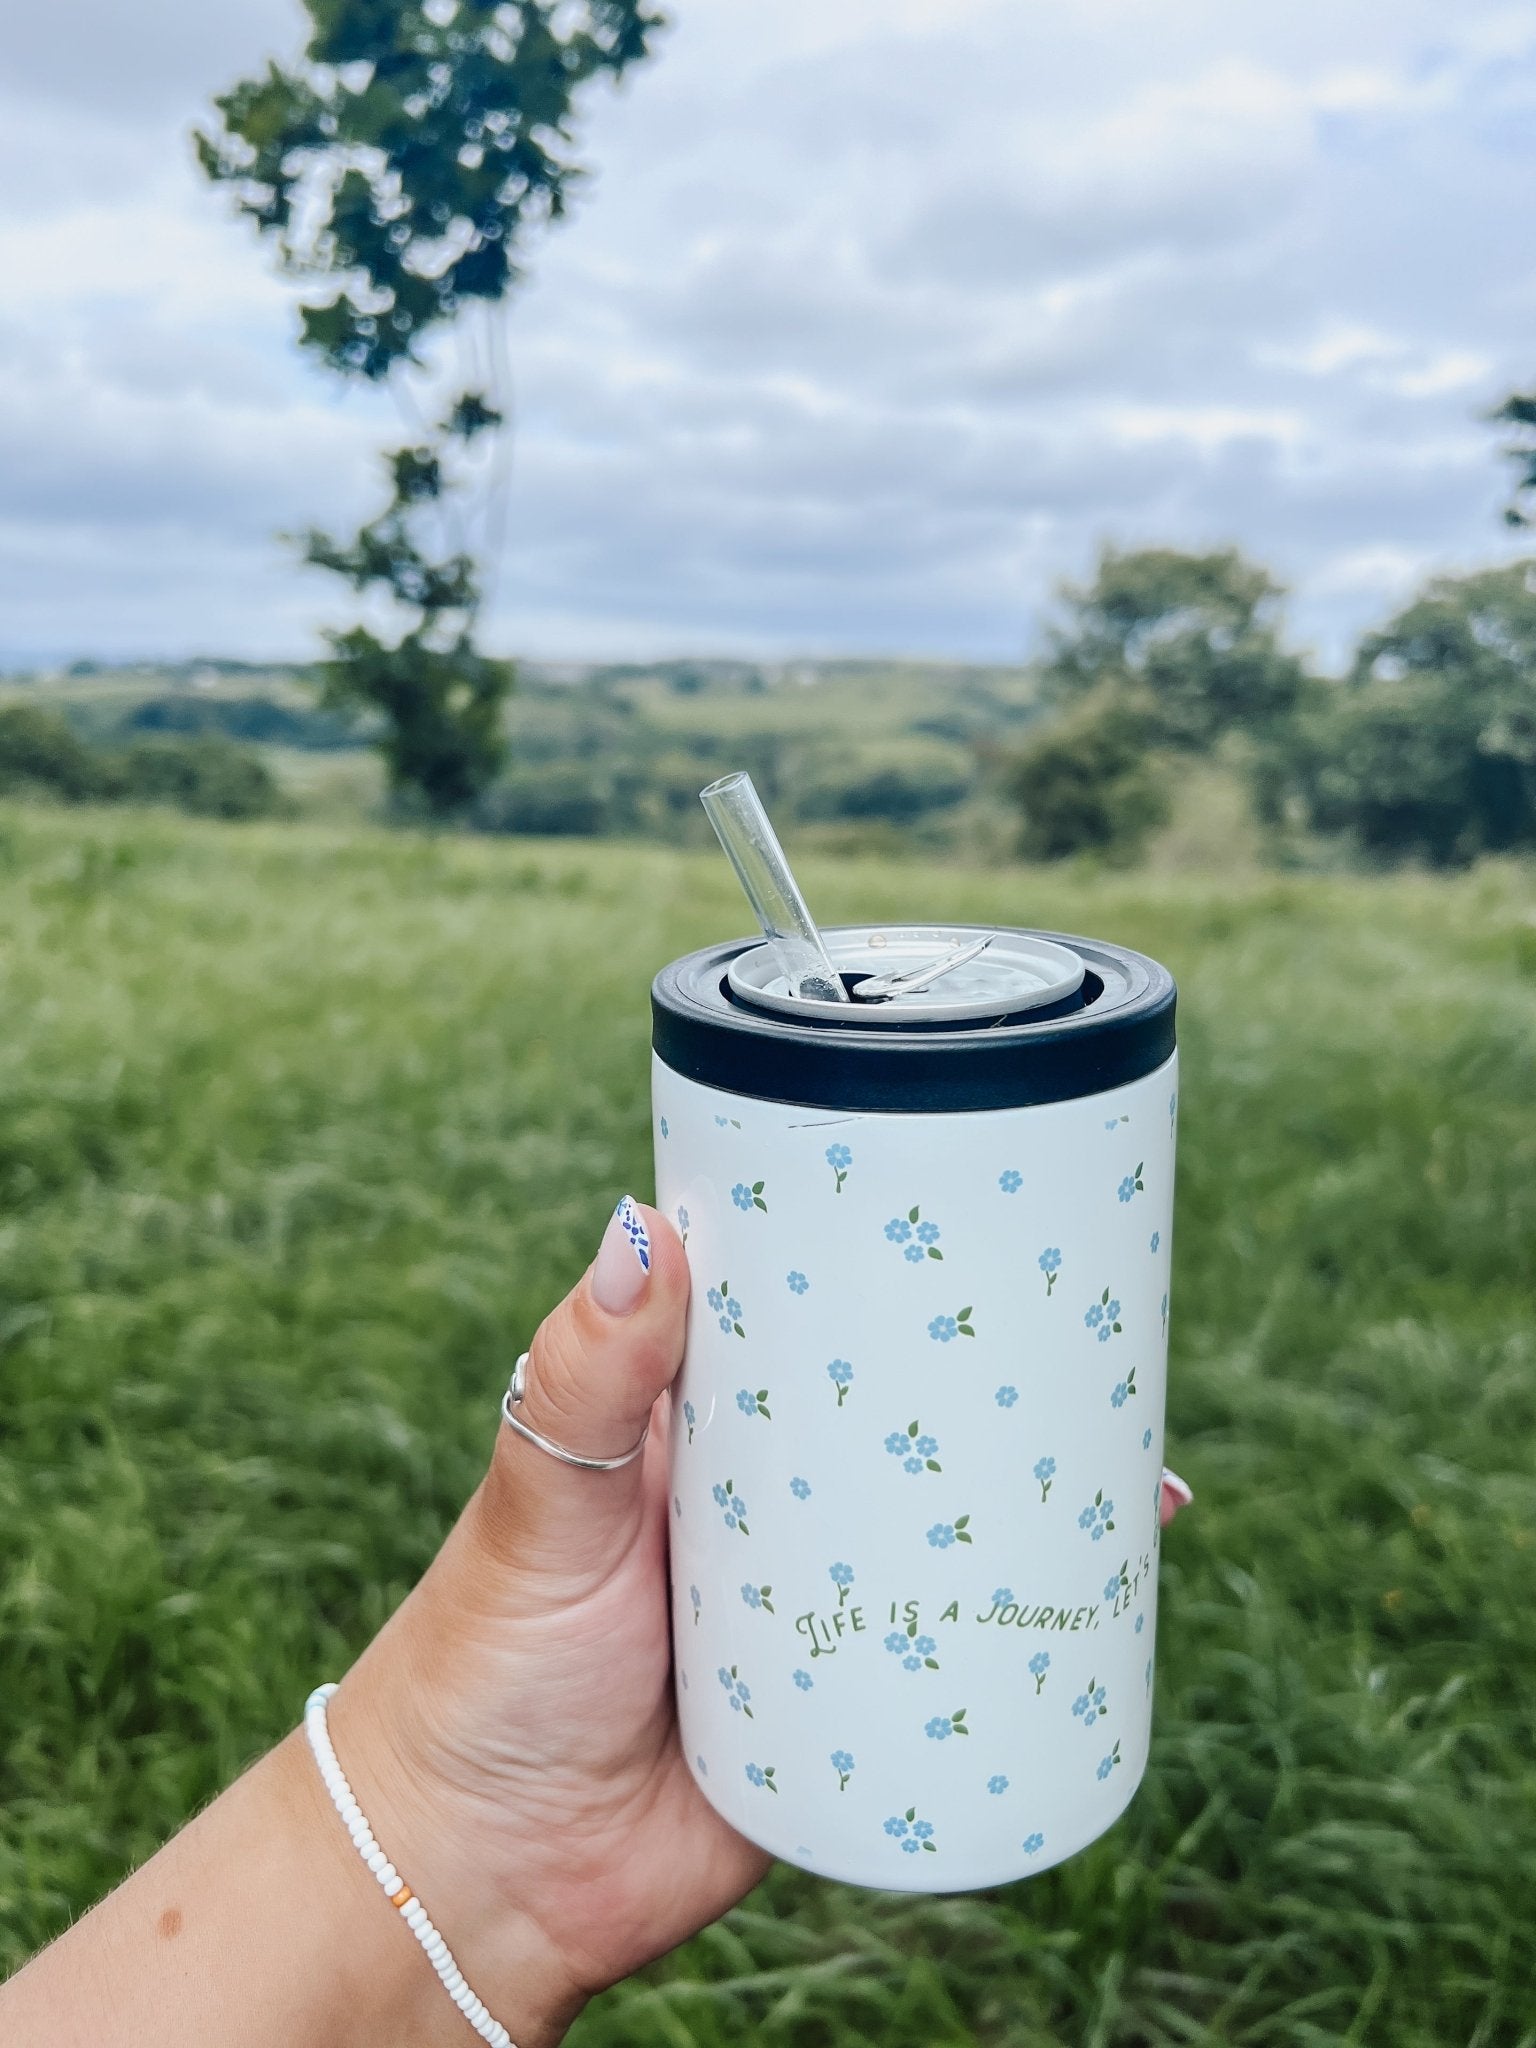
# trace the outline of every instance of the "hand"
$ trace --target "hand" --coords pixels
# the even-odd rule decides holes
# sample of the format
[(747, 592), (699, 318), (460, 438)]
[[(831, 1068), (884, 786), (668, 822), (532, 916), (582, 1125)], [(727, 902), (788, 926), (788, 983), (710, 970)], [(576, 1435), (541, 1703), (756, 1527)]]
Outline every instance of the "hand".
[(522, 2048), (561, 2029), (585, 1998), (667, 1951), (729, 1908), (762, 1876), (770, 1860), (722, 1821), (697, 1790), (680, 1750), (671, 1683), (666, 1553), (668, 1404), (658, 1401), (681, 1363), (689, 1272), (679, 1239), (657, 1211), (635, 1208), (648, 1263), (616, 1212), (593, 1266), (533, 1338), (523, 1413), (531, 1426), (579, 1453), (609, 1456), (630, 1446), (650, 1417), (651, 1433), (641, 1460), (614, 1473), (568, 1468), (502, 1427), (488, 1474), (426, 1576), (343, 1683), (329, 1710), (337, 1754), (378, 1837), (448, 1940), (468, 1980)]

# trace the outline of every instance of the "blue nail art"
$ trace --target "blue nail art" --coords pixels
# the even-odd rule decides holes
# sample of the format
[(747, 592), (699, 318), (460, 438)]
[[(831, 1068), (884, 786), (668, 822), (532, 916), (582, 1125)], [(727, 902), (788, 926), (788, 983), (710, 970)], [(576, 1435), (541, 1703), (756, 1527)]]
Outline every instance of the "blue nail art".
[(650, 1251), (648, 1234), (639, 1212), (631, 1197), (625, 1195), (617, 1202), (615, 1211), (643, 1269), (648, 1272), (650, 1265)]

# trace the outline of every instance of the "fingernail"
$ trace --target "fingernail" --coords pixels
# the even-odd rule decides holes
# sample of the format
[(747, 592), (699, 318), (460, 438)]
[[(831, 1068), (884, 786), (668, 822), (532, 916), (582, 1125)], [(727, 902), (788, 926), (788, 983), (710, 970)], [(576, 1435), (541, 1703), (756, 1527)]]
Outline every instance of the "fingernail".
[(650, 1242), (644, 1222), (633, 1200), (627, 1194), (620, 1199), (604, 1233), (592, 1273), (591, 1292), (599, 1307), (612, 1314), (625, 1314), (635, 1307), (645, 1286), (650, 1264)]
[(1183, 1508), (1191, 1505), (1194, 1497), (1191, 1487), (1180, 1476), (1165, 1467), (1162, 1476), (1162, 1485), (1164, 1494), (1173, 1500), (1177, 1508)]

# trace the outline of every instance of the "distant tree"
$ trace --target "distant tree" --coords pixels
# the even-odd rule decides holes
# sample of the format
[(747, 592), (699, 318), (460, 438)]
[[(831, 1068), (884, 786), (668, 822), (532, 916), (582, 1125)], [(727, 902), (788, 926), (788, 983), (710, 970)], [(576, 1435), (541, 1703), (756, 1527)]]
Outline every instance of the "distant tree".
[(1029, 860), (1056, 860), (1083, 853), (1098, 853), (1115, 862), (1129, 862), (1141, 851), (1150, 832), (1167, 821), (1170, 807), (1166, 784), (1150, 748), (1156, 720), (1147, 699), (1121, 686), (1108, 685), (1051, 721), (1041, 723), (1018, 748), (999, 757), (1000, 783), (1020, 812), (1018, 851)]
[[(304, 0), (313, 30), (301, 58), (242, 82), (216, 101), (218, 124), (195, 139), (206, 176), (233, 189), (240, 209), (274, 242), (285, 270), (312, 289), (301, 313), (301, 344), (338, 375), (377, 382), (422, 359), (422, 344), (474, 302), (499, 302), (522, 278), (517, 255), (534, 229), (562, 217), (581, 171), (574, 159), (571, 120), (578, 93), (597, 75), (617, 76), (647, 55), (662, 18), (638, 0)], [(413, 443), (388, 454), (392, 493), (384, 510), (346, 542), (311, 531), (303, 540), (307, 560), (391, 601), (399, 629), (387, 637), (361, 625), (332, 635), (325, 680), (329, 701), (382, 713), (386, 762), (395, 788), (414, 790), (436, 812), (461, 809), (490, 781), (502, 760), (501, 713), (513, 672), (477, 651), (474, 634), (481, 593), (473, 560), (462, 546), (427, 548), (424, 515), (464, 484), (468, 446), (504, 423), (485, 390), (464, 389)]]
[(1041, 679), (1046, 695), (1064, 703), (1110, 688), (1134, 688), (1144, 696), (1152, 736), (1161, 744), (1193, 750), (1209, 748), (1223, 733), (1233, 729), (1259, 734), (1290, 715), (1304, 687), (1305, 669), (1281, 644), (1279, 609), (1282, 590), (1262, 568), (1248, 562), (1233, 548), (1199, 555), (1158, 548), (1124, 552), (1104, 550), (1093, 582), (1085, 587), (1064, 586), (1065, 617), (1052, 633)]
[(103, 793), (97, 754), (79, 739), (58, 713), (27, 703), (0, 706), (0, 792), (42, 790), (68, 801), (84, 801)]
[(1504, 452), (1516, 470), (1514, 493), (1504, 515), (1507, 524), (1521, 528), (1533, 523), (1532, 503), (1536, 498), (1536, 392), (1511, 395), (1491, 416), (1496, 421), (1515, 430)]
[(1536, 561), (1460, 577), (1438, 577), (1386, 627), (1363, 638), (1349, 681), (1317, 692), (1290, 732), (1268, 754), (1260, 773), (1260, 809), (1273, 820), (1293, 806), (1315, 829), (1350, 835), (1367, 851), (1382, 859), (1420, 858), (1436, 865), (1462, 864), (1480, 854), (1536, 846)]

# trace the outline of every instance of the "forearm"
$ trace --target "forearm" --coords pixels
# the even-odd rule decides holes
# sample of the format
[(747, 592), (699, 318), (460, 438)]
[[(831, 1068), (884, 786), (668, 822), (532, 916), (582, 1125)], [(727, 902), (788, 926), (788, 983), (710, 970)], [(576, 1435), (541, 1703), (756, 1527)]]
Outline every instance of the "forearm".
[[(425, 1957), (358, 1857), (322, 1786), (301, 1732), (261, 1761), (111, 1895), (0, 1990), (0, 2044), (41, 2048), (271, 2048), (348, 2048), (397, 2042), (433, 2048), (466, 2048), (476, 2038), (441, 1987)], [(563, 2031), (559, 2018), (536, 2010), (537, 1981), (516, 2011), (486, 1984), (483, 1995), (521, 2048), (550, 2048)], [(479, 1929), (457, 1929), (442, 1908), (445, 1934), (472, 1983)], [(370, 1813), (381, 1840), (388, 1841), (384, 1816)]]

